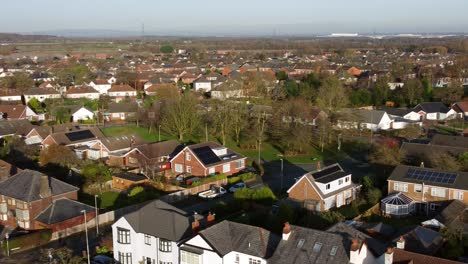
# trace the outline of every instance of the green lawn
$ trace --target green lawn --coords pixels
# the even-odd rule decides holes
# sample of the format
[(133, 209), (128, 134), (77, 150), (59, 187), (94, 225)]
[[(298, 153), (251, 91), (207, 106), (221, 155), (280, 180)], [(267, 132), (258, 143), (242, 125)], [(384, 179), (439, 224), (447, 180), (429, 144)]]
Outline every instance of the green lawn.
[(110, 208), (115, 207), (115, 204), (119, 197), (120, 193), (118, 192), (108, 191), (110, 192), (105, 192), (99, 197), (100, 199), (99, 207), (102, 209), (106, 208)]
[[(144, 127), (129, 126), (125, 126), (123, 127), (112, 127), (102, 128), (101, 130), (105, 136), (112, 137), (124, 135), (136, 135), (140, 137), (144, 140), (150, 142), (157, 142), (158, 140), (158, 131), (156, 127), (150, 134), (148, 128)], [(170, 139), (174, 139), (175, 138), (171, 136), (166, 134), (161, 131), (161, 141), (162, 141)]]

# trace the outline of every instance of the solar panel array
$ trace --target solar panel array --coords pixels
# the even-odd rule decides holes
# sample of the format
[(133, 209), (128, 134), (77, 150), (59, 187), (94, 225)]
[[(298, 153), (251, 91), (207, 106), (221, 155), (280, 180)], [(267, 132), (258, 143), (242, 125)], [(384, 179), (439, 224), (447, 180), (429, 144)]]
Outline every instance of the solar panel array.
[(341, 168), (339, 166), (335, 165), (335, 166), (330, 167), (314, 173), (312, 174), (314, 178), (315, 179), (319, 179), (325, 176), (332, 174), (336, 172), (341, 171)]
[(221, 159), (213, 152), (209, 146), (203, 146), (205, 147), (196, 148), (192, 150), (204, 164), (208, 165), (214, 163), (221, 161)]
[(71, 141), (78, 141), (82, 140), (95, 138), (95, 135), (89, 130), (84, 130), (80, 131), (70, 132), (65, 134), (67, 138)]
[(415, 169), (411, 168), (413, 169), (408, 169), (408, 170), (405, 177), (406, 178), (412, 179), (424, 182), (430, 182), (437, 183), (452, 184), (455, 182), (457, 175), (456, 173), (439, 172), (417, 169)]

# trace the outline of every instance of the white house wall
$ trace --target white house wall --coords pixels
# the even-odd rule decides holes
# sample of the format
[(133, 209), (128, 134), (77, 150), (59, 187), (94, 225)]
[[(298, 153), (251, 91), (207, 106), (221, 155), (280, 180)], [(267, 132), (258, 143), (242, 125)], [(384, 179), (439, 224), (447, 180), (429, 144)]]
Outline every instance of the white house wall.
[[(351, 184), (351, 174), (331, 182), (325, 184), (323, 183), (315, 182), (318, 187), (322, 193), (326, 195), (326, 194), (331, 193), (340, 189), (341, 189), (346, 186), (350, 186)], [(330, 184), (330, 189), (326, 190), (326, 185), (329, 184)], [(349, 177), (349, 179), (347, 183), (345, 180), (346, 177)], [(341, 179), (343, 183), (340, 186), (339, 182)]]

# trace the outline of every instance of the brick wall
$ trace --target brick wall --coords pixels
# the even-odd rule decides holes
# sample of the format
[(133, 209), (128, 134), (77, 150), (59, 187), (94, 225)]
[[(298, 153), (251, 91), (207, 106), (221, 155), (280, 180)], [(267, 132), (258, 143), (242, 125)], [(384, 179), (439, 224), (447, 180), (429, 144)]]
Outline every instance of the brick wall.
[(294, 200), (303, 202), (303, 201), (307, 199), (307, 200), (320, 201), (320, 207), (322, 211), (324, 207), (324, 203), (319, 195), (311, 185), (305, 177), (304, 177), (298, 181), (294, 187), (294, 188), (289, 191), (288, 196), (290, 198)]
[[(449, 189), (450, 188), (436, 187), (433, 188), (444, 189), (446, 190), (446, 196), (442, 197), (432, 196), (432, 186), (424, 185), (428, 188), (424, 196), (424, 202), (441, 202), (456, 199), (455, 192), (462, 191), (463, 193), (463, 198), (462, 202), (468, 205), (468, 191)], [(417, 192), (413, 189), (415, 185), (423, 185), (419, 184), (399, 182), (408, 185), (408, 192), (403, 192), (407, 196), (418, 202), (422, 202), (422, 198), (423, 192)], [(395, 181), (388, 181), (388, 194), (399, 192), (400, 191), (395, 190)]]

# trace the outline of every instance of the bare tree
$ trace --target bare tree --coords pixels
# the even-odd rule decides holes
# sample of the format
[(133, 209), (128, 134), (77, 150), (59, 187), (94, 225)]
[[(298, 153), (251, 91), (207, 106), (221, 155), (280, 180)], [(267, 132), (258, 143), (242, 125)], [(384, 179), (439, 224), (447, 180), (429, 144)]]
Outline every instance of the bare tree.
[(163, 119), (162, 126), (169, 132), (177, 134), (180, 141), (183, 141), (185, 135), (196, 130), (200, 124), (200, 117), (197, 111), (197, 102), (195, 98), (191, 94), (187, 93), (180, 97), (167, 102), (163, 108)]
[(317, 99), (317, 104), (325, 111), (329, 113), (327, 114), (333, 115), (337, 113), (337, 111), (347, 106), (348, 102), (348, 98), (346, 94), (345, 90), (340, 81), (335, 77), (328, 77), (324, 79), (324, 81), (319, 89)]

